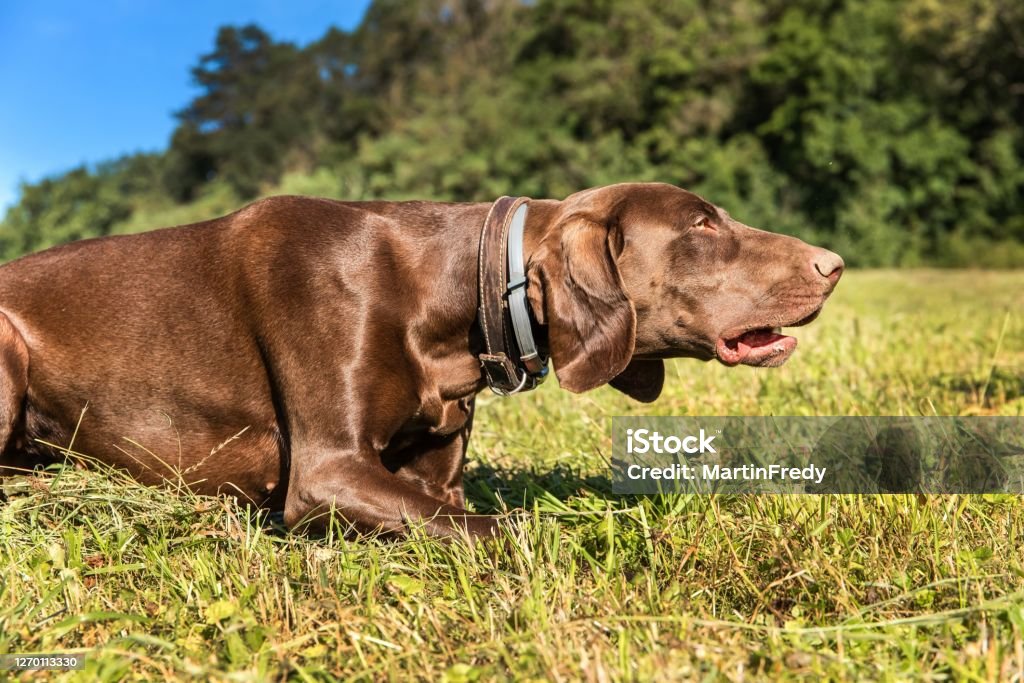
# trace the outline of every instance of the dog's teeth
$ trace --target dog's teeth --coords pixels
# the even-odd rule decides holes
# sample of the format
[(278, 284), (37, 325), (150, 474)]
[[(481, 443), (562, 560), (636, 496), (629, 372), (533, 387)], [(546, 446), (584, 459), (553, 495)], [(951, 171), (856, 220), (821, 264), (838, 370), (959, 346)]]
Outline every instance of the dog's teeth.
[(774, 327), (773, 329), (772, 327), (772, 332), (776, 334), (780, 334), (782, 330), (782, 328), (780, 327)]

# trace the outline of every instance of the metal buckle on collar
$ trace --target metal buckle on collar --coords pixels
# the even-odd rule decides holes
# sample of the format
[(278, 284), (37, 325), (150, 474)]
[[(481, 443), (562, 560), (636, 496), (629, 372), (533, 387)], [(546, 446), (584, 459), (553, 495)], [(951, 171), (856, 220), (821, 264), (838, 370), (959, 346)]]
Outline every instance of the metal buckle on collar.
[[(498, 354), (481, 354), (480, 360), (488, 381), (489, 388), (496, 394), (503, 396), (509, 396), (536, 388), (546, 379), (549, 368), (545, 361), (538, 372), (532, 372), (527, 369), (518, 368), (503, 352)], [(524, 358), (523, 360), (533, 360)]]

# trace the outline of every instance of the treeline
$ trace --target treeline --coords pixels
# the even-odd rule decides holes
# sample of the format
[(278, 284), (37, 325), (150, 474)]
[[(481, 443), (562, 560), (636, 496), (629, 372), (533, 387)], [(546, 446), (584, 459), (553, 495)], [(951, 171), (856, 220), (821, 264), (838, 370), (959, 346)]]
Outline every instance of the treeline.
[(356, 199), (376, 197), (488, 200), (506, 193), (558, 198), (582, 188), (624, 180), (663, 180), (698, 191), (750, 224), (799, 235), (834, 248), (855, 265), (1024, 265), (1024, 3), (990, 0), (945, 3), (932, 0), (452, 0), (377, 0), (354, 32), (329, 29), (319, 41), (304, 47), (277, 41), (256, 26), (224, 27), (191, 72), (200, 93), (177, 114), (178, 124), (165, 153), (131, 156), (22, 187), (21, 199), (0, 224), (0, 256), (6, 258), (72, 239), (164, 225), (174, 219), (204, 217), (264, 193), (296, 191)]

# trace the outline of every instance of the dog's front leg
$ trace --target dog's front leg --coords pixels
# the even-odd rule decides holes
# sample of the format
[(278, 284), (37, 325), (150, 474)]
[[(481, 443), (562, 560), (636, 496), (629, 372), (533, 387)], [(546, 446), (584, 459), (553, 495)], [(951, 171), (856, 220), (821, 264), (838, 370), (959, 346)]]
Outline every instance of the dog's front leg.
[(382, 463), (380, 454), (371, 452), (329, 451), (311, 452), (302, 448), (293, 448), (291, 473), (284, 514), (286, 526), (321, 530), (326, 528), (332, 511), (361, 532), (377, 532), (404, 533), (412, 525), (423, 524), (428, 534), (439, 536), (449, 536), (467, 532), (472, 536), (491, 536), (497, 533), (497, 523), (492, 516), (471, 514), (463, 508), (435, 498), (408, 480), (388, 470)]
[(445, 433), (427, 432), (400, 447), (386, 451), (383, 460), (386, 467), (400, 477), (432, 497), (459, 508), (465, 508), (463, 480), (464, 464), (473, 422), (474, 401), (470, 398), (464, 423), (455, 432)]

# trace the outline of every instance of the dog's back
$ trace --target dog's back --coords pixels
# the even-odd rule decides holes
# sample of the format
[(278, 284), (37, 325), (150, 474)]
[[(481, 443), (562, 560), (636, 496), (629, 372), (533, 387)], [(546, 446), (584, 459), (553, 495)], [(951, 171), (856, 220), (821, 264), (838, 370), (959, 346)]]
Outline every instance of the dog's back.
[[(245, 309), (240, 302), (238, 262), (229, 255), (258, 237), (259, 225), (242, 225), (245, 210), (222, 219), (136, 235), (108, 237), (68, 244), (27, 256), (0, 267), (0, 344), (3, 348), (5, 381), (2, 389), (4, 465), (23, 466), (45, 462), (58, 453), (56, 446), (122, 466), (143, 481), (156, 483), (164, 479), (198, 482), (199, 490), (216, 491), (216, 482), (231, 481), (248, 497), (259, 497), (266, 484), (280, 478), (277, 454), (280, 440), (269, 385)], [(81, 429), (69, 416), (81, 416)]]

